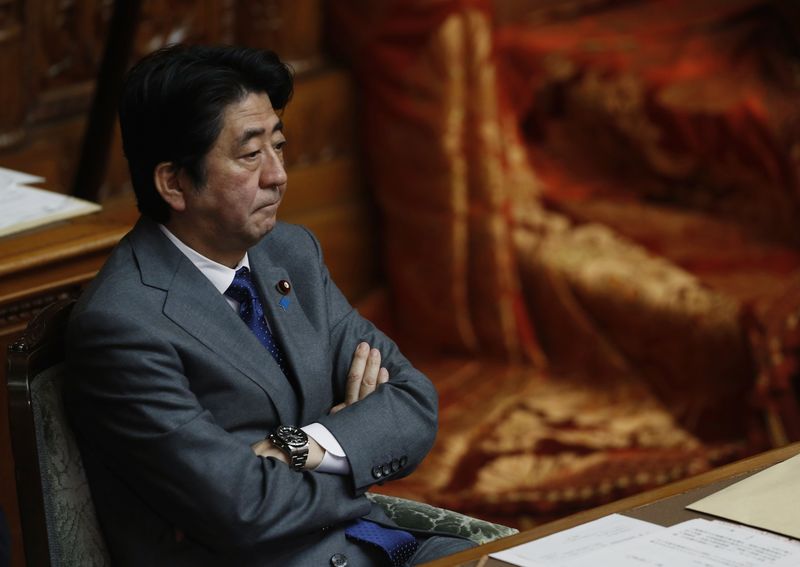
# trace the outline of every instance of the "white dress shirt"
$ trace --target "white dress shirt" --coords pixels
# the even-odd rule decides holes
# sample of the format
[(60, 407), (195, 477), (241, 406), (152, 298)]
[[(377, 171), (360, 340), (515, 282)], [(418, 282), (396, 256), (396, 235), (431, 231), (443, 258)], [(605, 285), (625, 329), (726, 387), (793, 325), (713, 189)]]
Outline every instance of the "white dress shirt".
[[(247, 252), (233, 269), (207, 258), (184, 243), (163, 225), (158, 226), (168, 239), (188, 258), (224, 297), (231, 307), (238, 313), (239, 303), (225, 294), (234, 279), (236, 271), (243, 266), (250, 268)], [(350, 473), (350, 466), (343, 449), (331, 432), (324, 425), (315, 422), (301, 428), (307, 435), (315, 440), (325, 451), (322, 461), (314, 470), (320, 472), (345, 475)]]

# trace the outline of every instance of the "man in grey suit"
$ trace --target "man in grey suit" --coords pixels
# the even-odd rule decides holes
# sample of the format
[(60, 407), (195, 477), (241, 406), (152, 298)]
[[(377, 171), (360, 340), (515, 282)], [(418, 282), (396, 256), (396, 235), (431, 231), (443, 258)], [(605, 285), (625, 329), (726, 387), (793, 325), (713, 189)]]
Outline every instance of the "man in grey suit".
[(439, 536), (426, 537), (400, 530), (363, 495), (373, 484), (409, 475), (431, 448), (437, 427), (437, 399), (433, 385), (406, 360), (393, 342), (352, 308), (329, 277), (319, 244), (308, 229), (276, 222), (276, 213), (287, 186), (282, 153), (286, 141), (278, 112), (289, 101), (292, 75), (272, 52), (240, 48), (171, 46), (146, 58), (129, 72), (120, 109), (123, 142), (142, 218), (123, 240), (73, 310), (68, 337), (68, 360), (73, 374), (65, 398), (81, 449), (100, 521), (115, 564), (136, 566), (265, 565), (412, 565), (471, 546), (467, 541)]

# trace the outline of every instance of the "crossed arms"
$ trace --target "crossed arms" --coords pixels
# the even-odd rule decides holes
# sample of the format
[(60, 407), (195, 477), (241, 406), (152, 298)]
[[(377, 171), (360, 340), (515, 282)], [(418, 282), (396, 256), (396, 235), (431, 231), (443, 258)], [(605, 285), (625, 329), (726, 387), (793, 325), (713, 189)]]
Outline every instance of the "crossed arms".
[[(388, 383), (389, 375), (387, 368), (381, 366), (381, 355), (378, 349), (370, 347), (368, 343), (362, 341), (356, 348), (347, 378), (345, 397), (344, 401), (334, 406), (330, 411), (331, 415), (365, 398), (374, 392), (378, 385)], [(287, 454), (266, 438), (252, 445), (254, 453), (259, 456), (274, 458), (289, 466), (289, 460)], [(309, 453), (304, 470), (316, 470), (325, 455), (325, 450), (313, 437), (309, 435)]]

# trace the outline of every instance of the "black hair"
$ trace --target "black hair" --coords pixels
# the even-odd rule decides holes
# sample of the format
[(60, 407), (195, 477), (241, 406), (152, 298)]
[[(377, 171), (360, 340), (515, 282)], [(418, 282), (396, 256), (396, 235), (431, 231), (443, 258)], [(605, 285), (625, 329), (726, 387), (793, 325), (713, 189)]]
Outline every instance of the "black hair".
[(229, 105), (243, 99), (250, 93), (266, 93), (276, 111), (284, 108), (291, 97), (293, 85), (292, 70), (271, 51), (243, 47), (186, 45), (176, 44), (156, 51), (142, 59), (127, 74), (120, 103), (119, 112), (124, 153), (128, 161), (133, 186), (140, 212), (158, 222), (169, 221), (170, 208), (157, 191), (154, 180), (155, 167), (161, 162), (171, 162), (176, 169), (185, 171), (196, 187), (202, 187), (206, 181), (205, 158), (221, 132), (224, 112)]

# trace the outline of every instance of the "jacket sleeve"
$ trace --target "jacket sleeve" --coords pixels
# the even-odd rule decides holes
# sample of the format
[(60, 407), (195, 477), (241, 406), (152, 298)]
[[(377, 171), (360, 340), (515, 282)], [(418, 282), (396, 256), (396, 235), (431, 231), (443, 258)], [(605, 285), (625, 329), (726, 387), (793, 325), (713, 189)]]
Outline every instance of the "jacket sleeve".
[(364, 515), (370, 510), (368, 500), (354, 497), (347, 477), (309, 472), (295, 472), (281, 462), (256, 456), (246, 442), (221, 428), (197, 400), (184, 373), (181, 356), (159, 331), (120, 309), (112, 309), (101, 304), (93, 309), (84, 309), (73, 316), (68, 333), (68, 361), (72, 375), (64, 398), (82, 447), (88, 447), (126, 485), (160, 515), (201, 543), (219, 551), (244, 549), (256, 545), (310, 535), (325, 527)]
[(363, 340), (381, 352), (383, 366), (387, 368), (390, 378), (388, 383), (381, 385), (371, 395), (333, 415), (320, 416), (318, 421), (330, 430), (342, 446), (350, 463), (355, 494), (362, 494), (373, 484), (404, 477), (416, 468), (431, 449), (437, 432), (438, 400), (433, 384), (405, 358), (393, 341), (357, 312), (349, 303), (332, 280), (324, 263), (318, 241), (309, 233), (317, 248), (317, 254), (328, 313), (331, 350), (333, 354), (334, 390), (339, 397), (338, 401), (343, 400), (347, 375), (355, 348)]

